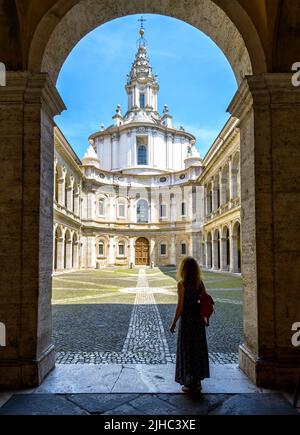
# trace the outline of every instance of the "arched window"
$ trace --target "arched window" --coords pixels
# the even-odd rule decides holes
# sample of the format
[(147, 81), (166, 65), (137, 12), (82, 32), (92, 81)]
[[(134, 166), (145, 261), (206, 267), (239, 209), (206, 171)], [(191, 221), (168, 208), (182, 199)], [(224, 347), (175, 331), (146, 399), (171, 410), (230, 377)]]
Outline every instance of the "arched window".
[(67, 175), (65, 179), (65, 208), (70, 209), (72, 195), (73, 195), (71, 191), (72, 190), (71, 179), (69, 175)]
[(137, 149), (138, 159), (138, 165), (146, 165), (148, 164), (147, 151), (147, 146), (145, 145), (138, 145), (138, 151)]
[(160, 255), (163, 256), (167, 256), (167, 245), (164, 243), (163, 242), (160, 246)]
[(145, 95), (146, 94), (142, 93), (140, 95), (140, 108), (143, 109), (145, 108)]
[(122, 200), (121, 200), (118, 205), (118, 218), (123, 219), (127, 218), (126, 217), (126, 213), (125, 202)]
[(186, 243), (182, 242), (181, 245), (180, 250), (180, 254), (181, 256), (185, 256), (187, 253), (187, 248)]
[(160, 204), (160, 218), (163, 219), (167, 218), (167, 205), (165, 204)]
[(105, 215), (105, 203), (104, 199), (100, 199), (99, 202), (99, 215), (100, 217), (104, 217)]
[(105, 245), (103, 241), (100, 241), (98, 247), (98, 253), (99, 257), (104, 257), (105, 255)]
[(181, 204), (181, 216), (184, 217), (186, 216), (186, 204), (187, 203), (183, 202)]
[(148, 202), (145, 200), (140, 200), (137, 205), (137, 223), (148, 223), (149, 221), (149, 209)]
[(121, 257), (125, 257), (125, 244), (122, 240), (122, 242), (119, 242), (118, 247), (118, 256)]

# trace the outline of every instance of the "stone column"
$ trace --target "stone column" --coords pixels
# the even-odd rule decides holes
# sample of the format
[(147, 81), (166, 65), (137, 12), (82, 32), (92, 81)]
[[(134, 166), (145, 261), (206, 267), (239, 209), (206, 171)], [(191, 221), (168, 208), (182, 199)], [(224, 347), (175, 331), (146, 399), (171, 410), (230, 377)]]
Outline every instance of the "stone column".
[(77, 241), (73, 246), (73, 269), (77, 270), (79, 267), (79, 251), (78, 246), (79, 248), (79, 244)]
[(155, 239), (151, 239), (150, 244), (150, 262), (154, 264), (155, 267), (157, 261), (156, 254), (156, 243)]
[(110, 195), (109, 198), (109, 214), (110, 222), (114, 222), (116, 219), (117, 213), (116, 206), (114, 202), (114, 195)]
[(151, 190), (151, 195), (150, 214), (150, 222), (152, 223), (156, 223), (158, 220), (159, 199), (159, 196), (157, 191)]
[(215, 183), (215, 180), (212, 180), (211, 184), (212, 192), (212, 211), (214, 212), (216, 211), (218, 207), (217, 206), (217, 191)]
[(108, 264), (109, 266), (113, 266), (115, 263), (115, 238), (114, 236), (110, 236), (109, 239), (109, 247)]
[(202, 263), (201, 265), (202, 267), (206, 267), (207, 258), (206, 255), (206, 249), (205, 244), (202, 240), (202, 246), (201, 244), (202, 248), (201, 246), (202, 252), (201, 258)]
[(53, 239), (54, 150), (53, 117), (61, 112), (65, 107), (55, 88), (46, 74), (32, 74), (28, 72), (7, 72), (7, 86), (0, 88), (0, 147), (1, 151), (0, 170), (2, 175), (0, 204), (1, 210), (0, 230), (1, 246), (1, 266), (0, 270), (1, 290), (0, 320), (6, 327), (6, 347), (0, 349), (0, 387), (10, 389), (37, 387), (53, 368), (55, 363), (54, 347), (52, 341), (51, 303)]
[(112, 138), (112, 168), (114, 169), (118, 169), (119, 167), (119, 158), (120, 154), (119, 149), (119, 142), (120, 138), (118, 134), (114, 134)]
[(212, 241), (212, 259), (213, 263), (212, 266), (213, 270), (219, 270), (218, 265), (218, 241), (214, 239)]
[(172, 236), (171, 239), (170, 243), (170, 247), (169, 260), (171, 265), (176, 265), (177, 261), (176, 256), (176, 236)]
[(231, 228), (230, 231), (230, 236), (229, 234), (230, 240), (230, 267), (229, 271), (233, 273), (234, 273), (234, 246), (235, 246), (237, 242), (237, 238), (233, 235), (233, 228)]
[(67, 192), (65, 193), (67, 193), (66, 204), (66, 208), (70, 211), (72, 211), (73, 203), (73, 190), (72, 186), (71, 186), (67, 188)]
[(131, 166), (136, 166), (137, 164), (137, 154), (136, 137), (136, 130), (132, 130), (131, 139), (132, 146), (132, 150), (131, 157), (132, 157)]
[(87, 267), (90, 269), (96, 269), (96, 260), (97, 256), (96, 249), (96, 237), (93, 235), (87, 237)]
[(166, 138), (167, 144), (166, 142), (167, 152), (167, 167), (169, 170), (173, 170), (173, 165), (174, 159), (173, 152), (174, 154), (173, 138), (172, 134), (167, 134)]
[[(170, 223), (172, 224), (176, 222), (177, 218), (176, 200), (176, 197), (174, 196), (170, 198)], [(181, 205), (180, 206), (181, 208)]]
[(57, 271), (63, 271), (64, 269), (64, 238), (62, 237), (58, 239), (57, 244)]
[(222, 271), (228, 271), (227, 268), (226, 259), (227, 261), (227, 257), (226, 248), (227, 250), (226, 244), (226, 240), (223, 236), (221, 239), (220, 246), (220, 267)]
[(238, 198), (239, 193), (238, 192), (238, 169), (232, 169), (231, 173), (232, 191), (232, 199), (234, 199)]
[(134, 266), (135, 264), (135, 241), (134, 237), (130, 237), (130, 246), (129, 261), (129, 265), (133, 264)]
[(220, 193), (220, 200), (221, 206), (226, 204), (227, 202), (227, 179), (222, 176), (221, 176)]
[(62, 206), (65, 206), (65, 178), (63, 175), (63, 177), (59, 179), (58, 194), (58, 204)]
[(88, 193), (87, 198), (87, 219), (90, 220), (94, 220), (95, 218), (96, 213), (95, 208), (95, 193), (92, 191)]
[[(188, 255), (190, 256), (194, 256), (193, 247), (194, 246), (193, 239), (192, 235), (191, 235), (188, 242)], [(195, 254), (195, 258), (196, 256), (198, 257), (196, 252)]]
[(79, 208), (80, 201), (80, 197), (79, 193), (77, 193), (75, 194), (74, 203), (74, 212), (75, 216), (80, 216), (80, 206)]
[(204, 216), (206, 219), (207, 214), (208, 216), (207, 200), (207, 187), (205, 184), (204, 189)]
[(222, 175), (222, 171), (220, 168), (219, 173), (219, 183), (220, 199), (220, 206), (224, 205), (224, 200), (223, 183)]
[(229, 108), (229, 112), (240, 119), (241, 141), (242, 261), (244, 288), (244, 322), (245, 342), (240, 349), (240, 366), (258, 386), (281, 386), (294, 385), (300, 365), (300, 352), (291, 345), (292, 323), (299, 321), (300, 306), (299, 293), (300, 248), (299, 230), (300, 212), (298, 207), (300, 186), (299, 167), (294, 163), (300, 160), (299, 138), (300, 134), (300, 88), (293, 87), (290, 74), (264, 74), (245, 78)]
[(135, 198), (130, 198), (130, 211), (129, 215), (130, 217), (130, 221), (131, 223), (135, 223), (136, 221), (136, 211), (135, 202)]
[(233, 177), (232, 172), (232, 160), (230, 157), (229, 162), (229, 201), (232, 201), (234, 197)]
[(72, 240), (68, 240), (66, 243), (66, 268), (67, 270), (71, 270), (72, 268)]
[(149, 130), (148, 139), (148, 150), (149, 162), (149, 166), (153, 167), (154, 165), (154, 156), (153, 149), (154, 147), (153, 132), (152, 130)]
[(212, 255), (211, 257), (212, 244), (210, 242), (206, 242), (206, 267), (207, 269), (211, 269), (212, 268), (211, 259)]
[(231, 235), (230, 244), (230, 271), (233, 273), (239, 273), (238, 262), (238, 241), (237, 236), (233, 235)]

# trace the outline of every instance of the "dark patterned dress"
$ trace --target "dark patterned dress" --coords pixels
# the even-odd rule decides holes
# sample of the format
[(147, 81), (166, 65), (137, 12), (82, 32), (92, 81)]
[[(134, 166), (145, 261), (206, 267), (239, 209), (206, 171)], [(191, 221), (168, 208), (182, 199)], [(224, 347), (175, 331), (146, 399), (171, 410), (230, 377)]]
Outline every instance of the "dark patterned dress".
[(180, 318), (178, 333), (176, 370), (176, 376), (175, 381), (180, 384), (192, 388), (196, 388), (204, 378), (210, 378), (208, 351), (205, 326), (204, 322), (201, 318), (199, 311), (199, 296), (202, 289), (196, 290), (191, 284), (187, 283), (185, 287), (184, 306), (182, 314)]

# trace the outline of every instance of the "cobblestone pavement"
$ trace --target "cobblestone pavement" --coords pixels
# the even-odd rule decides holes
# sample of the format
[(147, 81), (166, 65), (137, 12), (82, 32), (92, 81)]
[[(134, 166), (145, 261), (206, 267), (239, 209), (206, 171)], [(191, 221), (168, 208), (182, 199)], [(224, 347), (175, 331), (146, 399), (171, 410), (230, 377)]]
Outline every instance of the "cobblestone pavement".
[[(71, 274), (58, 277), (54, 280), (55, 295), (53, 308), (54, 340), (57, 351), (57, 364), (165, 364), (169, 362), (175, 363), (176, 335), (169, 334), (169, 326), (175, 311), (176, 291), (175, 270), (169, 269), (157, 270), (119, 271), (115, 277), (112, 271)], [(208, 331), (208, 340), (210, 352), (210, 361), (214, 363), (225, 364), (238, 362), (237, 349), (242, 340), (242, 302), (239, 278), (215, 274), (206, 274), (205, 279), (208, 289), (216, 301), (216, 314)], [(78, 289), (75, 282), (79, 283)], [(118, 287), (122, 282), (122, 288)]]

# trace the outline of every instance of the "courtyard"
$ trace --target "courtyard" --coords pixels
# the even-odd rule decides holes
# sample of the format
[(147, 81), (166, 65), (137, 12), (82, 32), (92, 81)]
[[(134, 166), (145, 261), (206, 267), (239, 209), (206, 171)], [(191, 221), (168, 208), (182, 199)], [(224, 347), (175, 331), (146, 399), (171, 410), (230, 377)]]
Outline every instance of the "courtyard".
[[(109, 269), (75, 272), (66, 274), (56, 275), (53, 280), (53, 331), (58, 364), (143, 364), (154, 365), (175, 363), (176, 337), (168, 331), (174, 314), (177, 299), (176, 280), (176, 268)], [(214, 299), (216, 311), (211, 322), (211, 326), (207, 329), (210, 359), (213, 364), (232, 364), (238, 362), (238, 347), (243, 341), (242, 310), (242, 285), (240, 277), (222, 273), (204, 272), (204, 279), (207, 289)]]

